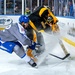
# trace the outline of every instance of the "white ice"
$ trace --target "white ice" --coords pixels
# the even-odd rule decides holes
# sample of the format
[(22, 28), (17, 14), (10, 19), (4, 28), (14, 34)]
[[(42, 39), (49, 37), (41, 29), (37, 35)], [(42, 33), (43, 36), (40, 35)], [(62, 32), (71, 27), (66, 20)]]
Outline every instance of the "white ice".
[[(0, 50), (0, 75), (75, 75), (75, 58), (74, 60), (75, 56), (75, 47), (72, 46), (63, 41), (64, 44), (69, 53), (71, 54), (70, 57), (66, 58), (65, 60), (61, 60), (52, 56), (48, 55), (43, 63), (37, 68), (33, 68), (29, 65), (26, 63), (25, 63), (24, 59), (20, 59), (15, 53), (11, 54), (8, 53), (4, 51)], [(54, 49), (53, 49), (51, 53), (52, 53), (58, 56), (62, 57), (66, 56), (65, 55), (62, 49), (59, 44), (59, 42)], [(50, 40), (45, 40), (48, 41)]]

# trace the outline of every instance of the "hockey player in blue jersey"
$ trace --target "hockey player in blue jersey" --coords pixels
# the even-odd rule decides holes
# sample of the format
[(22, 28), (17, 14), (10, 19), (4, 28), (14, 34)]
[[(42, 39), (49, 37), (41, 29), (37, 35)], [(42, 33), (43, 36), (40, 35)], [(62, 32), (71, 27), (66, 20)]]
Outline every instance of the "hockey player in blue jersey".
[(0, 51), (1, 49), (9, 53), (15, 52), (19, 57), (25, 59), (25, 62), (28, 63), (33, 67), (35, 67), (37, 65), (34, 60), (27, 55), (22, 45), (27, 46), (27, 48), (29, 48), (33, 50), (35, 49), (36, 42), (35, 44), (31, 39), (30, 40), (26, 34), (26, 29), (28, 25), (29, 19), (28, 17), (23, 15), (24, 16), (20, 16), (19, 21), (19, 23), (10, 24), (12, 25), (7, 28), (1, 31), (0, 32)]

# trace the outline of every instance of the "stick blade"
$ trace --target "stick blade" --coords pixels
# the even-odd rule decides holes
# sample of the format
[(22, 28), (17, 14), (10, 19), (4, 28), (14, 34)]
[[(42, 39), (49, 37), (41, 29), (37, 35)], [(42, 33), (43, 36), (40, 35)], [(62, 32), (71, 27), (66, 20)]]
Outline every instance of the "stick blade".
[(48, 54), (50, 55), (62, 60), (66, 59), (69, 55), (70, 57), (70, 54), (69, 53), (64, 56), (65, 57), (60, 57), (56, 55), (54, 55), (50, 53)]
[(70, 56), (70, 53), (69, 53), (61, 60), (63, 60)]

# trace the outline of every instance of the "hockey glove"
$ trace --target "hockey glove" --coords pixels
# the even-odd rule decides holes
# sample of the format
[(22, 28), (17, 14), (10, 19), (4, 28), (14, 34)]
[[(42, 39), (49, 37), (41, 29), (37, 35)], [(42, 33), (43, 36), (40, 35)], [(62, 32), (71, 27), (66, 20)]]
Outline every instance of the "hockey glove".
[(34, 49), (38, 46), (43, 46), (41, 44), (34, 42), (33, 41), (31, 46), (29, 46), (27, 47), (33, 50), (36, 50)]
[(35, 50), (36, 44), (35, 42), (32, 42), (31, 46), (29, 46), (27, 47), (33, 50)]

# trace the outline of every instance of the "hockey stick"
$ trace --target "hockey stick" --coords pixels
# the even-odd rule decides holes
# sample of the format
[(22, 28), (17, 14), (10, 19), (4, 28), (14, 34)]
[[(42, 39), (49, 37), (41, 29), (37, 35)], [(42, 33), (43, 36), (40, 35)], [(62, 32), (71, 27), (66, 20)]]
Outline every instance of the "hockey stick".
[[(59, 43), (61, 47), (65, 54), (66, 55), (62, 58), (58, 56), (52, 54), (48, 54), (51, 55), (62, 60), (66, 59), (70, 54), (70, 52), (69, 54), (63, 43), (61, 39), (60, 38), (56, 38), (59, 40)], [(48, 34), (47, 33), (47, 35), (48, 35)]]
[(66, 56), (62, 57), (57, 56), (50, 53), (48, 54), (50, 55), (62, 60), (66, 59), (70, 54), (68, 54), (70, 53), (66, 54)]
[[(47, 36), (50, 36), (50, 34), (55, 35), (53, 36), (57, 36), (56, 37), (59, 41), (59, 43), (62, 49), (65, 54), (65, 56), (64, 57), (60, 57), (52, 54), (48, 54), (51, 55), (62, 60), (66, 59), (70, 54), (69, 52), (68, 54), (68, 52), (64, 45), (62, 41), (63, 39), (61, 38), (65, 37), (63, 36), (67, 34), (67, 32), (68, 28), (66, 31), (66, 26), (63, 24), (61, 24), (60, 29), (61, 29), (60, 32), (55, 33), (57, 32), (53, 33), (55, 32), (51, 33), (46, 33)], [(60, 25), (60, 24), (59, 23), (59, 25)], [(65, 29), (64, 30), (64, 28), (65, 28)], [(63, 33), (64, 32), (66, 33)]]
[[(58, 43), (59, 43), (62, 49), (65, 54), (65, 56), (64, 57), (60, 57), (56, 55), (50, 53), (48, 54), (62, 60), (66, 59), (70, 54), (70, 52), (69, 54), (63, 43), (61, 39), (56, 37), (58, 39)], [(45, 34), (49, 36), (51, 35), (49, 34)]]
[(62, 60), (66, 59), (69, 55), (70, 57), (70, 53), (68, 53), (64, 45), (63, 46), (63, 42), (60, 40), (59, 39), (59, 43), (65, 54), (65, 56), (64, 57), (60, 57), (52, 54), (50, 52), (49, 55), (53, 56)]
[(50, 52), (49, 55), (53, 56), (62, 60), (66, 59), (69, 55), (70, 57), (70, 53), (68, 53), (67, 49), (65, 47), (61, 39), (57, 39), (59, 40), (59, 43), (61, 47), (65, 54), (65, 56), (64, 57), (60, 57), (52, 54)]
[(62, 41), (62, 40), (59, 39), (59, 43), (65, 54), (65, 55), (69, 54)]

